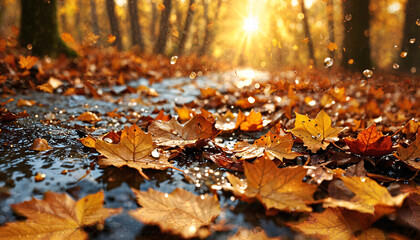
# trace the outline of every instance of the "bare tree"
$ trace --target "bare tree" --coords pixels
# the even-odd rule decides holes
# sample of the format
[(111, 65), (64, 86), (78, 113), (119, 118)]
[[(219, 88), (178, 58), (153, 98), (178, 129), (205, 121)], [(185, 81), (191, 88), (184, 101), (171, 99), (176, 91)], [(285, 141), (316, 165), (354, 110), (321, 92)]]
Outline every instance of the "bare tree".
[[(400, 51), (405, 52), (401, 55), (401, 70), (406, 71), (412, 71), (413, 66), (418, 75), (420, 72), (420, 36), (420, 31), (419, 27), (416, 22), (420, 16), (420, 0), (407, 0), (406, 4), (405, 13), (405, 20), (403, 32), (403, 37), (401, 45), (402, 47)], [(406, 52), (406, 57), (403, 57), (405, 54)]]
[(128, 0), (128, 8), (130, 20), (131, 32), (131, 36), (132, 44), (133, 46), (137, 45), (139, 46), (141, 51), (144, 51), (144, 42), (142, 34), (141, 27), (138, 20), (138, 7), (137, 0)]
[(90, 4), (91, 20), (92, 30), (95, 35), (99, 35), (99, 30), (98, 19), (96, 5), (96, 0), (90, 0)]
[(115, 4), (114, 0), (106, 0), (106, 6), (109, 20), (111, 29), (111, 34), (115, 36), (117, 38), (116, 39), (113, 44), (114, 45), (116, 45), (119, 50), (122, 50), (122, 44), (120, 30), (118, 20), (115, 11)]
[(314, 48), (311, 34), (308, 21), (308, 14), (307, 16), (304, 0), (300, 0), (300, 3), (301, 11), (304, 16), (303, 20), (304, 24), (305, 35), (308, 40), (307, 43), (308, 46), (310, 63), (316, 65), (314, 53)]
[(169, 26), (169, 19), (171, 11), (172, 5), (172, 0), (164, 0), (163, 3), (165, 7), (165, 8), (162, 12), (160, 22), (159, 30), (159, 34), (156, 43), (155, 42), (154, 52), (158, 54), (163, 54), (165, 51), (166, 46), (168, 38)]
[(178, 51), (178, 55), (182, 55), (184, 51), (186, 42), (188, 38), (190, 31), (191, 24), (193, 19), (194, 12), (195, 12), (194, 8), (195, 0), (190, 0), (186, 18), (184, 25), (183, 31), (180, 34), (180, 39)]

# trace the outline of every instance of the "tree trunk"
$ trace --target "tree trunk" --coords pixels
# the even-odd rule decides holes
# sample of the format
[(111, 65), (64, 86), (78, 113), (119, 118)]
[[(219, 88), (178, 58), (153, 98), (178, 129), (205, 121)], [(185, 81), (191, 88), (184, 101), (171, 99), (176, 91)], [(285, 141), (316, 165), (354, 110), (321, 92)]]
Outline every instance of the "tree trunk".
[(172, 5), (172, 0), (164, 0), (163, 3), (165, 7), (165, 8), (162, 12), (160, 21), (159, 32), (158, 38), (155, 44), (154, 51), (155, 53), (159, 54), (163, 54), (165, 51), (166, 46), (168, 37), (169, 27), (169, 19), (171, 11)]
[(139, 46), (141, 51), (144, 51), (144, 43), (140, 23), (139, 25), (138, 8), (137, 0), (128, 0), (128, 6), (130, 21), (131, 30), (132, 46), (138, 45)]
[[(353, 71), (362, 71), (371, 67), (370, 45), (369, 38), (369, 23), (370, 19), (369, 8), (369, 0), (348, 0), (342, 2), (343, 12), (343, 16), (345, 16), (344, 29), (343, 54), (342, 66)], [(353, 62), (353, 64), (349, 64), (349, 60)]]
[(90, 0), (91, 19), (92, 30), (95, 35), (99, 35), (99, 30), (98, 19), (96, 7), (96, 0)]
[(416, 22), (420, 16), (420, 0), (407, 0), (406, 4), (405, 15), (405, 20), (403, 32), (403, 37), (401, 45), (402, 46), (401, 51), (407, 53), (406, 57), (400, 59), (401, 70), (409, 72), (413, 70), (413, 72), (420, 73), (420, 29)]
[(300, 0), (301, 11), (304, 16), (303, 21), (304, 21), (304, 25), (305, 35), (308, 40), (307, 45), (308, 43), (308, 48), (309, 54), (310, 64), (316, 65), (314, 53), (314, 48), (312, 38), (310, 31), (308, 20), (308, 16), (306, 12), (305, 3), (304, 5), (304, 0)]
[(77, 33), (77, 40), (80, 44), (81, 43), (83, 38), (82, 29), (82, 22), (81, 17), (82, 5), (81, 0), (77, 0), (76, 2), (77, 6), (76, 16), (75, 25)]
[[(208, 0), (202, 0), (203, 7), (204, 9), (204, 13), (203, 13), (205, 20), (205, 31), (202, 44), (199, 52), (199, 56), (203, 56), (211, 50), (211, 46), (214, 39), (214, 29), (211, 29), (209, 15), (209, 5), (207, 1)], [(214, 12), (215, 12), (213, 22), (217, 22), (219, 17), (220, 9), (222, 4), (222, 0), (218, 0), (216, 8)]]
[(195, 10), (193, 9), (193, 5), (195, 2), (195, 0), (190, 0), (187, 14), (183, 30), (181, 33), (179, 47), (178, 51), (178, 55), (182, 55), (184, 51), (186, 42), (188, 38), (193, 17)]
[(113, 45), (117, 46), (118, 50), (122, 50), (122, 41), (121, 39), (122, 35), (120, 34), (120, 30), (118, 20), (115, 11), (115, 4), (114, 0), (106, 0), (106, 6), (109, 20), (111, 29), (111, 34), (115, 36), (117, 38), (116, 39), (113, 43)]
[[(331, 43), (335, 43), (335, 39), (334, 22), (334, 5), (333, 0), (328, 0), (327, 3), (327, 10), (328, 26), (329, 42)], [(335, 49), (334, 48), (332, 52), (328, 49), (329, 56), (332, 58), (334, 58), (335, 53)]]
[[(60, 15), (60, 20), (61, 32), (66, 32), (68, 33), (69, 31), (67, 23), (67, 20), (65, 12), (61, 12)], [(61, 8), (65, 8), (65, 0), (59, 0), (58, 3), (59, 9)]]
[(51, 0), (47, 1), (41, 0), (21, 0), (21, 14), (19, 38), (19, 42), (20, 46), (25, 47), (29, 44), (32, 44), (32, 55), (42, 56), (47, 55), (52, 57), (56, 57), (60, 54), (64, 54), (70, 57), (76, 57), (77, 55), (75, 51), (66, 46), (64, 42), (61, 40), (58, 29), (57, 10), (57, 4), (56, 0)]
[(152, 17), (150, 27), (150, 38), (151, 42), (154, 42), (156, 38), (156, 24), (158, 16), (157, 15), (157, 5), (155, 1), (156, 0), (151, 0), (151, 7)]

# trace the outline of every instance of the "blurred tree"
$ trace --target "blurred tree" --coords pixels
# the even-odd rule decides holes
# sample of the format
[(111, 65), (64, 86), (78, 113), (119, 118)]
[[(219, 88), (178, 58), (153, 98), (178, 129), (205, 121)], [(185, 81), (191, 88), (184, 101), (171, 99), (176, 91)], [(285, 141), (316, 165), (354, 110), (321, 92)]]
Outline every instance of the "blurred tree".
[(315, 57), (314, 52), (314, 47), (311, 34), (309, 25), (308, 20), (308, 14), (307, 16), (304, 0), (300, 0), (300, 3), (301, 11), (304, 16), (303, 20), (304, 24), (305, 35), (307, 39), (307, 42), (309, 54), (310, 64), (316, 65)]
[(364, 69), (371, 68), (371, 61), (369, 35), (370, 22), (369, 5), (370, 0), (348, 0), (342, 2), (344, 21), (343, 56), (341, 65), (345, 68), (354, 71), (363, 71)]
[(150, 27), (150, 39), (153, 43), (155, 41), (156, 37), (156, 24), (158, 16), (157, 11), (157, 4), (155, 0), (151, 0), (151, 9), (152, 17)]
[[(205, 24), (204, 28), (205, 30), (203, 40), (203, 42), (199, 51), (199, 56), (203, 56), (209, 52), (211, 48), (211, 45), (214, 39), (214, 32), (209, 15), (209, 4), (207, 0), (202, 0), (202, 2), (204, 10), (203, 14), (204, 16)], [(213, 23), (218, 21), (220, 11), (222, 3), (222, 0), (218, 0), (216, 7), (217, 8), (213, 11), (214, 13)]]
[(60, 21), (61, 30), (62, 32), (66, 32), (70, 31), (68, 29), (67, 18), (65, 8), (65, 0), (59, 0), (58, 3), (58, 7), (59, 11)]
[(186, 42), (188, 38), (190, 31), (191, 24), (193, 19), (193, 17), (195, 10), (194, 3), (195, 5), (195, 0), (190, 0), (189, 2), (187, 14), (183, 29), (181, 33), (180, 34), (180, 39), (178, 51), (178, 55), (182, 55), (184, 51)]
[[(329, 42), (331, 43), (335, 43), (335, 39), (334, 22), (334, 5), (333, 0), (328, 0), (326, 8), (328, 21), (328, 28)], [(335, 51), (333, 48), (332, 52), (329, 48), (328, 50), (329, 56), (334, 59)]]
[(83, 38), (82, 27), (82, 15), (81, 17), (82, 11), (82, 4), (81, 0), (76, 0), (76, 7), (77, 5), (75, 20), (75, 26), (77, 34), (77, 40), (80, 44), (81, 43)]
[(172, 7), (172, 0), (163, 0), (163, 4), (164, 8), (161, 15), (159, 30), (159, 34), (156, 42), (155, 43), (154, 52), (158, 54), (163, 54), (165, 51), (166, 46), (168, 37), (169, 27), (169, 19)]
[(95, 35), (99, 35), (99, 30), (98, 19), (96, 5), (96, 0), (90, 0), (90, 5), (91, 19), (92, 31)]
[(116, 46), (117, 46), (118, 50), (122, 50), (122, 39), (121, 41), (122, 36), (120, 33), (120, 29), (118, 19), (115, 12), (115, 4), (114, 0), (106, 0), (106, 6), (109, 20), (111, 29), (111, 34), (115, 36), (116, 38), (114, 42), (112, 44)]
[[(420, 28), (417, 24), (417, 21), (419, 21), (420, 15), (420, 0), (407, 0), (405, 10), (405, 19), (403, 33), (403, 37), (401, 45), (402, 46), (401, 51), (401, 70), (406, 71), (411, 71), (415, 72), (420, 73)], [(411, 69), (414, 67), (416, 69)], [(406, 56), (404, 56), (406, 52)]]
[(137, 0), (128, 0), (128, 8), (130, 21), (131, 31), (131, 36), (132, 46), (136, 46), (135, 45), (139, 46), (140, 50), (144, 52), (144, 42), (141, 27), (139, 23), (138, 10), (138, 4)]
[(57, 10), (57, 4), (56, 0), (51, 0), (47, 1), (41, 0), (21, 0), (21, 15), (19, 37), (18, 37), (20, 46), (27, 48), (28, 44), (32, 44), (32, 54), (34, 55), (41, 56), (48, 55), (52, 57), (56, 57), (60, 54), (64, 54), (71, 57), (76, 57), (77, 55), (75, 51), (66, 46), (60, 37), (58, 29)]

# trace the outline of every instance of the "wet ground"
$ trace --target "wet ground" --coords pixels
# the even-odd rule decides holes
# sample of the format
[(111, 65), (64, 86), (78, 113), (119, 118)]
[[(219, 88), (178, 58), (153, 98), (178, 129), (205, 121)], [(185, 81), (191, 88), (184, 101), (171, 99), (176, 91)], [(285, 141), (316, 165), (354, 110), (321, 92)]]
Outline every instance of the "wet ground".
[[(202, 159), (188, 159), (188, 153), (182, 161), (175, 161), (174, 166), (184, 170), (189, 170), (192, 175), (198, 172), (213, 173), (208, 177), (214, 180), (204, 179), (198, 188), (195, 182), (190, 182), (181, 172), (171, 169), (162, 171), (144, 170), (151, 180), (144, 180), (135, 169), (109, 167), (104, 169), (98, 168), (97, 161), (98, 154), (95, 150), (85, 147), (76, 139), (90, 135), (98, 136), (113, 130), (120, 130), (132, 123), (126, 118), (114, 119), (103, 115), (117, 108), (122, 112), (135, 112), (142, 116), (157, 116), (151, 113), (156, 107), (175, 117), (174, 109), (175, 103), (180, 104), (191, 102), (201, 93), (198, 88), (215, 87), (221, 92), (233, 82), (228, 79), (242, 77), (232, 72), (222, 75), (202, 76), (195, 79), (185, 78), (167, 79), (152, 86), (161, 96), (150, 98), (142, 98), (146, 103), (142, 104), (130, 100), (140, 97), (135, 94), (118, 94), (126, 87), (113, 87), (114, 97), (105, 101), (83, 96), (63, 96), (59, 93), (51, 94), (33, 91), (17, 94), (14, 102), (8, 103), (7, 108), (13, 112), (27, 111), (31, 116), (13, 122), (0, 124), (0, 225), (18, 219), (10, 209), (10, 205), (28, 200), (32, 197), (41, 198), (46, 191), (67, 192), (76, 199), (103, 189), (105, 193), (105, 206), (111, 208), (124, 207), (123, 213), (108, 219), (104, 230), (87, 229), (92, 239), (174, 239), (174, 236), (161, 233), (158, 227), (144, 225), (129, 216), (126, 211), (138, 207), (130, 187), (144, 191), (150, 188), (169, 193), (176, 188), (183, 188), (198, 195), (210, 192), (208, 185), (212, 180), (224, 181), (225, 170), (213, 163)], [(233, 225), (232, 231), (213, 233), (208, 239), (224, 239), (236, 233), (238, 225), (248, 228), (260, 226), (271, 236), (280, 236), (287, 239), (297, 236), (283, 224), (293, 219), (294, 215), (279, 214), (273, 217), (267, 217), (260, 202), (249, 204), (238, 201), (228, 192), (217, 191), (223, 211), (216, 221), (224, 220)], [(102, 120), (94, 125), (95, 131), (89, 131), (93, 125), (72, 119), (87, 111), (101, 114)], [(38, 153), (29, 149), (35, 138), (45, 138), (53, 149)], [(17, 107), (16, 102), (20, 99), (35, 100), (37, 105), (29, 107)], [(133, 87), (144, 85), (149, 86), (145, 78), (128, 84)], [(34, 177), (37, 173), (47, 174), (45, 180), (36, 183)], [(256, 77), (263, 80), (268, 77), (262, 73)], [(111, 92), (110, 88), (102, 88), (102, 92)], [(67, 170), (67, 174), (62, 174), (62, 170)], [(2, 103), (8, 99), (0, 99)]]

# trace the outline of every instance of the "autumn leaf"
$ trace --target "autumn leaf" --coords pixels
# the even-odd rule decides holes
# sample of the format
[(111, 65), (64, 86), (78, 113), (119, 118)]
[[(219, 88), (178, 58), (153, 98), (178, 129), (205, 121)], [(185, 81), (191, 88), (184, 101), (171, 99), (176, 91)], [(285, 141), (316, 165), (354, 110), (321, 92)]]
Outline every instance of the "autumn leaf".
[(83, 113), (76, 118), (77, 121), (80, 121), (90, 123), (95, 123), (101, 120), (95, 113), (91, 112), (85, 112)]
[(159, 156), (152, 156), (151, 153), (155, 149), (155, 145), (152, 140), (151, 134), (145, 133), (134, 123), (130, 128), (126, 127), (122, 132), (120, 142), (117, 144), (113, 144), (100, 140), (96, 140), (95, 145), (96, 150), (106, 157), (105, 159), (100, 159), (98, 163), (103, 166), (109, 166), (111, 165), (117, 167), (127, 166), (131, 168), (137, 169), (144, 178), (149, 179), (143, 172), (142, 169), (148, 168), (161, 170), (169, 168), (175, 168), (167, 161), (168, 157), (164, 154), (159, 154)]
[(245, 119), (240, 125), (240, 130), (245, 131), (257, 131), (263, 128), (263, 125), (262, 116), (260, 112), (254, 112), (252, 109), (248, 116), (247, 115)]
[(17, 101), (17, 105), (18, 107), (27, 106), (32, 106), (36, 104), (36, 102), (32, 100), (29, 100), (19, 99), (18, 103)]
[(88, 234), (82, 230), (84, 227), (99, 224), (103, 224), (106, 218), (119, 213), (122, 209), (115, 209), (103, 208), (104, 195), (101, 190), (100, 192), (86, 196), (76, 202), (66, 194), (61, 194), (50, 192), (46, 192), (44, 196), (44, 200), (33, 199), (22, 203), (11, 205), (14, 211), (27, 218), (25, 221), (6, 223), (6, 225), (0, 228), (0, 239), (10, 240), (17, 239), (88, 239)]
[(310, 119), (306, 116), (296, 113), (295, 128), (291, 130), (294, 135), (302, 139), (305, 146), (306, 146), (314, 153), (321, 149), (326, 149), (328, 145), (332, 142), (338, 141), (338, 133), (342, 131), (342, 128), (335, 128), (331, 127), (331, 120), (329, 116), (322, 110), (318, 114), (315, 119)]
[(246, 117), (240, 110), (237, 115), (236, 117), (229, 109), (226, 113), (222, 114), (217, 113), (213, 114), (214, 117), (216, 121), (215, 123), (215, 127), (220, 130), (225, 131), (231, 131), (238, 128), (243, 121), (244, 121)]
[(200, 90), (202, 98), (206, 99), (217, 95), (220, 95), (220, 93), (215, 89), (207, 87), (208, 88), (202, 89), (200, 87)]
[(128, 213), (138, 220), (146, 224), (158, 225), (163, 231), (180, 235), (184, 238), (200, 237), (205, 238), (212, 233), (204, 227), (211, 225), (213, 220), (220, 214), (220, 206), (216, 196), (205, 195), (197, 196), (185, 190), (177, 188), (170, 194), (159, 192), (150, 188), (146, 193), (132, 188), (139, 204), (143, 207), (136, 210), (132, 210)]
[(400, 145), (397, 148), (397, 155), (396, 155), (399, 159), (403, 161), (412, 167), (418, 170), (420, 169), (420, 162), (415, 160), (419, 158), (420, 158), (420, 130), (418, 131), (416, 140), (410, 144), (407, 148), (405, 148)]
[(234, 149), (235, 156), (247, 159), (263, 156), (264, 151), (270, 159), (276, 158), (283, 161), (283, 158), (292, 159), (303, 155), (299, 153), (292, 152), (293, 140), (291, 134), (281, 136), (274, 134), (269, 131), (268, 133), (261, 137), (257, 140), (252, 145), (245, 142), (240, 143), (235, 146), (239, 146), (242, 145), (243, 147), (238, 149)]
[(95, 148), (96, 145), (96, 141), (93, 137), (89, 135), (89, 136), (83, 138), (77, 139), (85, 146), (91, 148)]
[(276, 165), (270, 159), (262, 157), (258, 159), (252, 164), (245, 161), (244, 165), (246, 180), (242, 181), (232, 174), (228, 173), (227, 177), (232, 186), (232, 190), (234, 194), (244, 200), (256, 198), (263, 203), (267, 210), (272, 208), (285, 211), (309, 212), (313, 210), (305, 204), (314, 200), (312, 196), (318, 186), (312, 185), (302, 182), (307, 170), (300, 166), (278, 169)]
[(327, 46), (328, 50), (332, 52), (335, 50), (337, 50), (337, 44), (333, 42), (330, 42)]
[(53, 148), (49, 146), (47, 140), (38, 138), (36, 139), (35, 139), (30, 149), (36, 151), (45, 151)]
[(325, 200), (324, 207), (341, 207), (346, 208), (351, 210), (355, 210), (360, 212), (373, 214), (377, 209), (377, 207), (386, 207), (392, 210), (396, 208), (401, 206), (404, 200), (408, 195), (408, 193), (395, 196), (393, 196), (388, 192), (387, 188), (380, 185), (375, 181), (367, 177), (359, 177), (355, 176), (351, 177), (340, 177), (346, 187), (356, 195), (348, 201), (346, 200), (333, 199), (329, 198)]
[(174, 107), (176, 108), (174, 108), (178, 115), (178, 118), (181, 123), (183, 123), (189, 120), (196, 115), (196, 113), (190, 109), (184, 106), (181, 108)]
[(35, 65), (38, 60), (38, 57), (30, 56), (25, 56), (27, 57), (21, 56), (20, 55), (19, 60), (20, 68), (29, 70), (30, 69)]
[(72, 34), (66, 33), (62, 33), (61, 36), (62, 40), (67, 43), (74, 43), (74, 38), (70, 35)]
[(385, 240), (385, 235), (381, 230), (369, 227), (377, 220), (377, 217), (367, 214), (360, 213), (356, 211), (343, 210), (332, 208), (327, 208), (323, 213), (311, 213), (309, 217), (305, 222), (295, 225), (289, 225), (307, 235), (313, 235), (318, 237), (323, 240), (339, 240), (362, 239), (381, 239)]
[(383, 136), (382, 132), (377, 131), (375, 123), (373, 125), (359, 133), (357, 139), (353, 139), (347, 136), (344, 140), (349, 147), (351, 152), (357, 154), (368, 156), (374, 156), (379, 157), (390, 153), (393, 151), (392, 146), (393, 145), (392, 140), (390, 136)]
[(193, 117), (193, 118), (183, 125), (182, 125), (174, 118), (167, 122), (157, 121), (153, 122), (149, 127), (148, 131), (152, 134), (153, 138), (157, 145), (161, 146), (176, 147), (183, 147), (187, 145), (195, 143), (198, 139), (207, 139), (212, 138), (217, 135), (218, 131), (215, 129), (214, 125), (202, 116), (201, 115), (197, 115)]
[(278, 240), (281, 238), (268, 238), (264, 230), (259, 228), (254, 229), (250, 230), (240, 226), (236, 234), (229, 238), (229, 240)]
[(159, 120), (165, 122), (170, 120), (171, 118), (172, 117), (168, 114), (169, 115), (165, 115), (164, 111), (162, 110), (161, 109), (155, 119), (157, 121)]
[(109, 34), (107, 38), (107, 42), (111, 44), (115, 42), (116, 38), (117, 37), (111, 34)]

